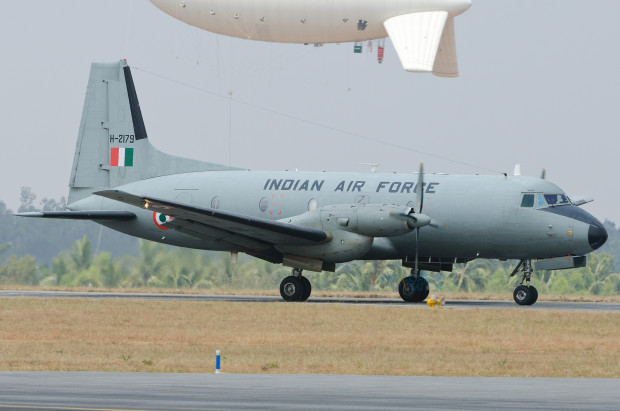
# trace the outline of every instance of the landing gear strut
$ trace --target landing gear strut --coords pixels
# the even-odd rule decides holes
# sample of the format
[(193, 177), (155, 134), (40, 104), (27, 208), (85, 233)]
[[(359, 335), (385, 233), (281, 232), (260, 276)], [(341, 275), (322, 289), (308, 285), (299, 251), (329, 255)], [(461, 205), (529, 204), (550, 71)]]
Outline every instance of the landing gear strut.
[(399, 282), (399, 293), (402, 299), (406, 302), (421, 302), (425, 300), (429, 293), (429, 285), (427, 281), (417, 273), (415, 273), (415, 269), (412, 269), (412, 275), (405, 277)]
[(286, 301), (306, 301), (309, 297), (311, 293), (311, 283), (306, 277), (302, 276), (302, 269), (294, 268), (291, 276), (284, 278), (280, 285), (280, 291), (282, 298)]
[(521, 269), (523, 275), (519, 286), (517, 286), (513, 293), (513, 297), (516, 303), (520, 305), (532, 305), (537, 301), (538, 293), (535, 287), (530, 284), (532, 269), (530, 260), (521, 260), (510, 275), (512, 277)]

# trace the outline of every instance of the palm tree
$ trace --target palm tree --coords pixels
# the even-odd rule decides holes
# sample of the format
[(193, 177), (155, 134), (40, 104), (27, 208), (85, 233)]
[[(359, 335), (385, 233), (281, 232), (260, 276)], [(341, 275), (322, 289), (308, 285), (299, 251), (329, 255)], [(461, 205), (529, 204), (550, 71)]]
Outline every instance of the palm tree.
[(92, 246), (85, 235), (82, 239), (75, 242), (71, 251), (71, 258), (74, 264), (77, 271), (79, 272), (89, 269), (93, 259)]
[(457, 290), (468, 292), (483, 290), (487, 279), (490, 275), (490, 265), (484, 260), (480, 261), (476, 261), (468, 263), (464, 265), (460, 264), (454, 267), (451, 279)]
[(166, 251), (166, 247), (161, 244), (141, 239), (139, 241), (139, 255), (132, 274), (127, 280), (129, 286), (136, 287), (145, 286), (149, 284), (149, 282), (155, 280), (161, 276), (161, 272), (167, 267), (166, 260), (168, 256)]

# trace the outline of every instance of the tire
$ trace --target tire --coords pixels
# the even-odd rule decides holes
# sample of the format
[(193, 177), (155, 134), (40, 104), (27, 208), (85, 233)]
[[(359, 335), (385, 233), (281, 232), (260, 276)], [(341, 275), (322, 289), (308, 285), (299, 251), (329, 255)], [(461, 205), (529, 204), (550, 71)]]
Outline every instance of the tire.
[(537, 292), (535, 288), (531, 286), (529, 287), (524, 285), (520, 285), (513, 291), (513, 297), (515, 301), (518, 305), (531, 305), (536, 301), (537, 297)]
[(403, 280), (399, 282), (399, 293), (402, 299), (406, 302), (412, 302), (416, 303), (423, 302), (427, 297), (429, 293), (429, 285), (427, 281), (422, 277), (415, 278), (411, 276), (403, 278)]
[(532, 299), (528, 305), (532, 305), (536, 302), (538, 297), (538, 293), (537, 289), (533, 286), (528, 287), (530, 288), (533, 294)]
[(305, 301), (310, 297), (312, 289), (311, 284), (308, 278), (301, 276), (299, 278), (303, 284), (304, 292), (299, 301)]
[(296, 301), (300, 301), (305, 292), (304, 286), (302, 281), (298, 277), (292, 276), (288, 276), (281, 282), (280, 287), (280, 291), (282, 298), (286, 301), (292, 302)]

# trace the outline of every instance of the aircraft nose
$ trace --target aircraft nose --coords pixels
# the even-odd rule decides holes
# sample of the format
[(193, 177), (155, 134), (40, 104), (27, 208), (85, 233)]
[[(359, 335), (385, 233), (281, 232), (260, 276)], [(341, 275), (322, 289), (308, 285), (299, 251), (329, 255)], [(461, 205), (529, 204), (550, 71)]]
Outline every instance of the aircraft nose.
[(608, 233), (601, 223), (597, 221), (593, 221), (590, 225), (588, 232), (588, 239), (589, 243), (593, 250), (600, 248), (606, 241), (608, 237)]

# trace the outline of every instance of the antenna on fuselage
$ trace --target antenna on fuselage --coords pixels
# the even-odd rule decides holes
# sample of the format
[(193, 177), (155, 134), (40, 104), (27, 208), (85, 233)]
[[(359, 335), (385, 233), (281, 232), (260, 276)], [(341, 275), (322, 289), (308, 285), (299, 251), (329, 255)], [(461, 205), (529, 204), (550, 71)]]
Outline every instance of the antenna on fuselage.
[(377, 167), (381, 164), (377, 163), (359, 163), (362, 165), (366, 165), (370, 166), (370, 169), (371, 173), (375, 173), (377, 169)]

